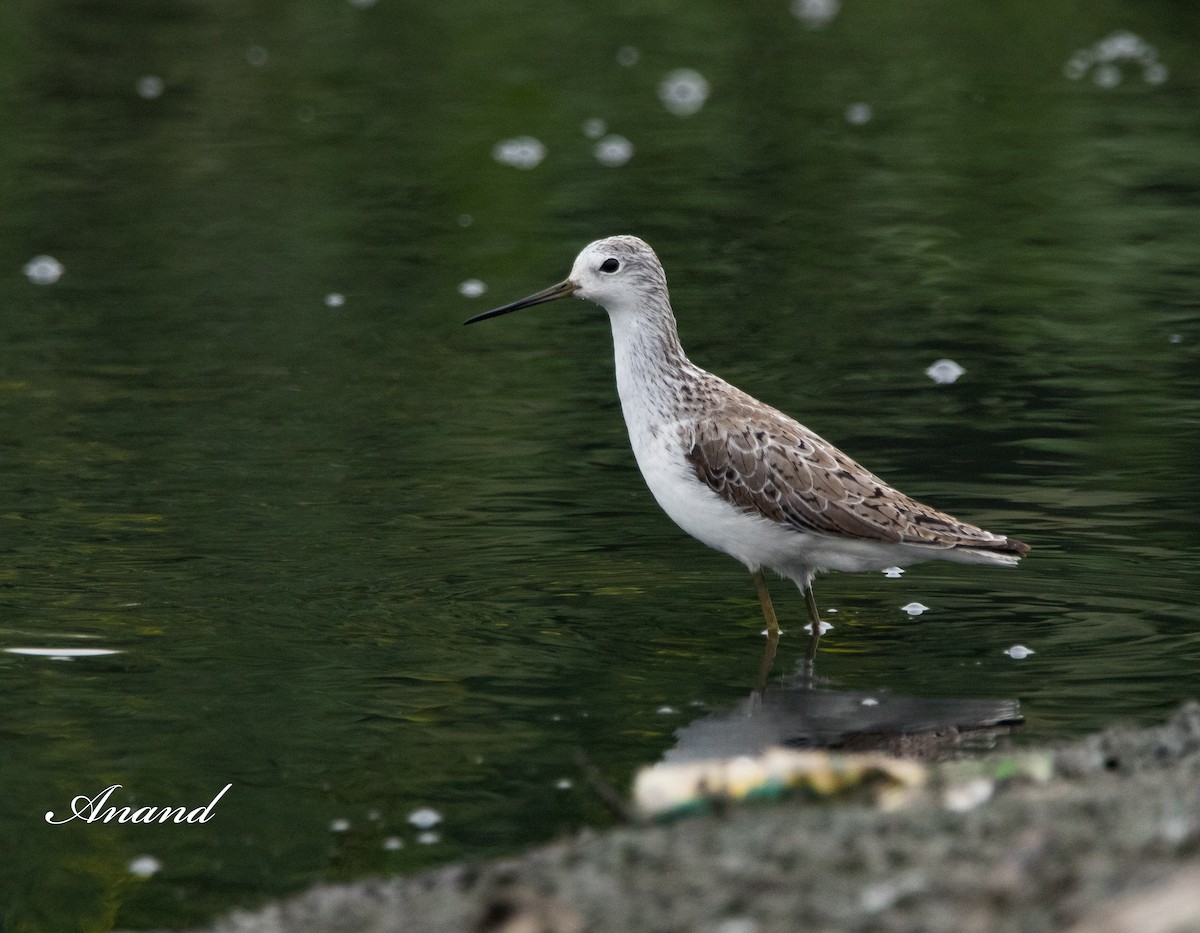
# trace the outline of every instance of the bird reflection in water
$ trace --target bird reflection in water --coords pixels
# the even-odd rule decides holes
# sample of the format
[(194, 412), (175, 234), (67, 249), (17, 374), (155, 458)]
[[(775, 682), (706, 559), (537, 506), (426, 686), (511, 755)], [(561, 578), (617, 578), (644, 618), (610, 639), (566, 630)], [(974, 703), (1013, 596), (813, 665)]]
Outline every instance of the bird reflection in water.
[(677, 730), (677, 743), (662, 758), (668, 763), (757, 755), (770, 748), (818, 748), (857, 751), (875, 750), (930, 761), (954, 757), (959, 751), (988, 749), (1002, 736), (1018, 730), (1024, 721), (1017, 700), (998, 698), (924, 698), (899, 695), (885, 689), (866, 691), (842, 690), (814, 683), (811, 655), (806, 654), (793, 675), (775, 684), (765, 684), (774, 658), (775, 642), (770, 639), (759, 672), (758, 684), (748, 698), (731, 709), (714, 712)]

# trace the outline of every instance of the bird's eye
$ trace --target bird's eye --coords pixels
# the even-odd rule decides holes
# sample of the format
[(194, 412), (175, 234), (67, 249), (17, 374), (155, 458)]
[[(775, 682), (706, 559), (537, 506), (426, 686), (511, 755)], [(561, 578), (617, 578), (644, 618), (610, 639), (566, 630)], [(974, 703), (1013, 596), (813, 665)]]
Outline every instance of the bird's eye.
[(619, 262), (614, 258), (608, 258), (599, 267), (600, 271), (607, 273), (615, 273), (619, 268)]

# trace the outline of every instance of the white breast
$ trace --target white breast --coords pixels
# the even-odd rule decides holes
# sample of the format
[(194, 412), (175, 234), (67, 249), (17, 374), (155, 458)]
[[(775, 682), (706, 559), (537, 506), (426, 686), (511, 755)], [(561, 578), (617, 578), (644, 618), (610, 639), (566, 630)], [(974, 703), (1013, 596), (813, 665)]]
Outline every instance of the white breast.
[(734, 557), (752, 572), (764, 566), (782, 570), (799, 569), (797, 558), (804, 536), (760, 516), (751, 514), (730, 504), (698, 479), (686, 457), (684, 445), (678, 441), (679, 425), (664, 426), (656, 432), (639, 431), (630, 423), (630, 436), (636, 459), (647, 484), (659, 505), (679, 527), (708, 546)]
[(659, 505), (679, 527), (705, 544), (737, 559), (752, 571), (768, 566), (794, 577), (812, 575), (797, 559), (804, 535), (733, 506), (700, 481), (685, 456), (692, 446), (687, 422), (679, 421), (678, 382), (687, 375), (664, 365), (657, 343), (663, 334), (639, 316), (610, 312), (614, 339), (617, 387), (632, 447), (642, 475)]

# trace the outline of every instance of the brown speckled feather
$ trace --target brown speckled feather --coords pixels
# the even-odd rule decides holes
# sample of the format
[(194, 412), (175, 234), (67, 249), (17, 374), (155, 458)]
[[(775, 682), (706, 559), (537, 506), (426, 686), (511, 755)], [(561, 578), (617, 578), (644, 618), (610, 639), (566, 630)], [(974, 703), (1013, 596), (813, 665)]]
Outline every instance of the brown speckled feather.
[(896, 490), (804, 426), (721, 381), (720, 390), (702, 393), (719, 406), (701, 413), (683, 429), (693, 445), (686, 455), (698, 478), (729, 503), (798, 531), (891, 544), (914, 544), (938, 549), (967, 548), (1023, 555), (1029, 550), (1024, 543), (991, 533), (925, 505)]

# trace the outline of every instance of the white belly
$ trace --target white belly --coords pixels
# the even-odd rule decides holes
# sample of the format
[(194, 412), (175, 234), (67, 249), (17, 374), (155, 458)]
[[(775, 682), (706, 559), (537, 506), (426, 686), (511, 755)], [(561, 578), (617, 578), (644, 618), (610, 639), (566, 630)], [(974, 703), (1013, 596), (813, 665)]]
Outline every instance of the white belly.
[(878, 571), (890, 566), (904, 566), (934, 558), (984, 563), (991, 555), (910, 545), (841, 538), (804, 532), (732, 505), (698, 479), (678, 441), (674, 425), (630, 434), (635, 456), (647, 484), (660, 506), (681, 529), (710, 547), (730, 555), (753, 572), (761, 568), (770, 568), (805, 588), (815, 573), (833, 570), (848, 572)]

